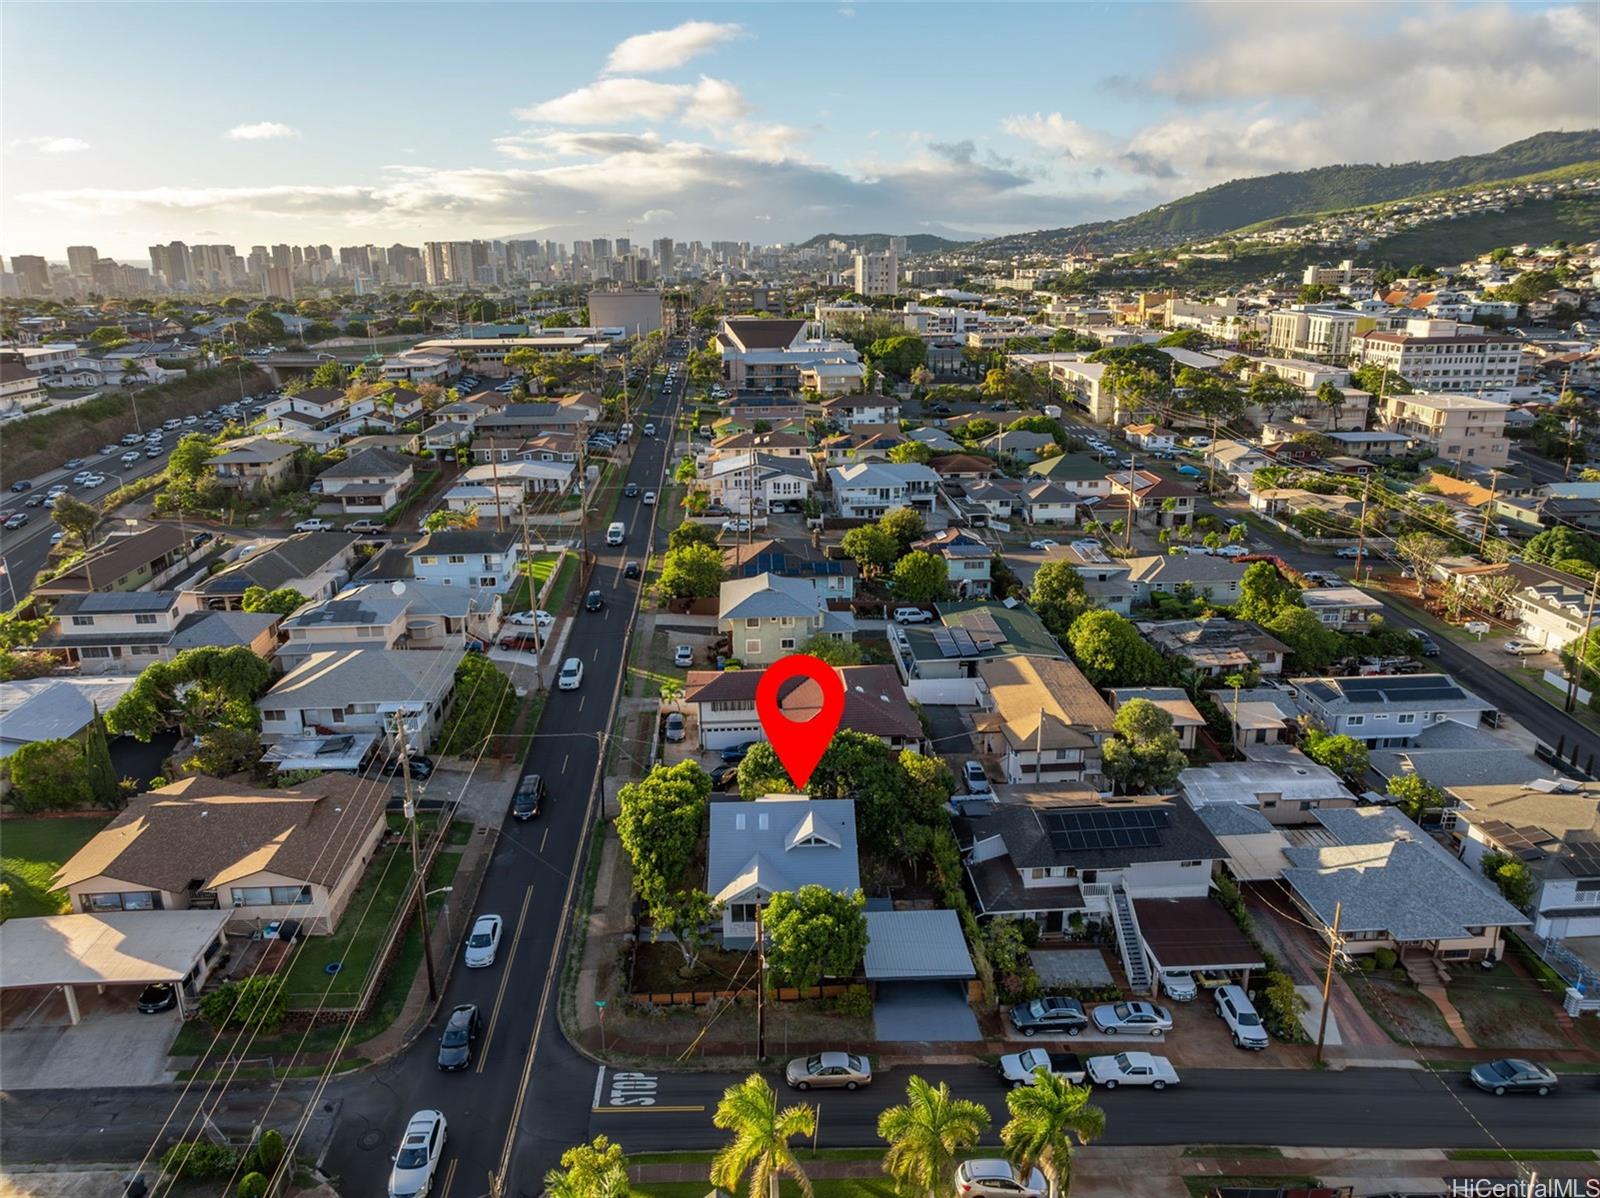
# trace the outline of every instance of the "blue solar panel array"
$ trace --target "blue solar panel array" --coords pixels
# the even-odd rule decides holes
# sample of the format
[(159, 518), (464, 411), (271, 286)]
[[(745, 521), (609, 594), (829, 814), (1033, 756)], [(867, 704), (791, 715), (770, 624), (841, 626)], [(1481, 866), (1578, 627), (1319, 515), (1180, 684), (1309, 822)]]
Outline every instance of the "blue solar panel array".
[(1149, 808), (1133, 808), (1125, 810), (1048, 811), (1040, 815), (1053, 848), (1058, 852), (1157, 847), (1161, 842), (1170, 820), (1168, 811)]

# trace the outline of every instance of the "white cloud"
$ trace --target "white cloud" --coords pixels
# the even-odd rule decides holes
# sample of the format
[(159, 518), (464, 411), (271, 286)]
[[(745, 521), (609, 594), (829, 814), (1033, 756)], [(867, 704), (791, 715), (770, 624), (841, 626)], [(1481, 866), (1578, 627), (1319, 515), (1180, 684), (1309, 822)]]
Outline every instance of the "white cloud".
[(1042, 149), (1064, 155), (1070, 158), (1088, 158), (1103, 154), (1107, 147), (1106, 139), (1078, 122), (1065, 118), (1059, 111), (1045, 115), (1036, 112), (1030, 116), (1025, 114), (1008, 116), (1001, 123), (1002, 130), (1033, 143)]
[(685, 124), (711, 129), (741, 120), (752, 110), (739, 89), (727, 81), (701, 76), (691, 93), (682, 118)]
[(301, 135), (300, 131), (286, 124), (269, 121), (240, 124), (228, 130), (224, 136), (227, 140), (244, 141), (299, 139)]
[(651, 153), (660, 148), (662, 141), (656, 133), (637, 134), (600, 131), (561, 131), (520, 134), (495, 138), (493, 143), (497, 151), (509, 157), (524, 161), (542, 161), (560, 157), (599, 157), (627, 153)]
[(88, 142), (76, 137), (66, 136), (35, 136), (13, 139), (9, 144), (14, 148), (29, 148), (45, 154), (70, 154), (89, 150), (91, 146)]
[(635, 35), (625, 39), (614, 48), (604, 68), (604, 74), (647, 74), (675, 68), (723, 43), (742, 35), (742, 27), (736, 24), (723, 24), (701, 21), (689, 21), (670, 29)]
[(610, 78), (600, 80), (546, 101), (518, 110), (515, 115), (525, 120), (567, 124), (590, 125), (630, 122), (656, 122), (675, 116), (694, 93), (691, 85), (667, 84), (636, 78)]

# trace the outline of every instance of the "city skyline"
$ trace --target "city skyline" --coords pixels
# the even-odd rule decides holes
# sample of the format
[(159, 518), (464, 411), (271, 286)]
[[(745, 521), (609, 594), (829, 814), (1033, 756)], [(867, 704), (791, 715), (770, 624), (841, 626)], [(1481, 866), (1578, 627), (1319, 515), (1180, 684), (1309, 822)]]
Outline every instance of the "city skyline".
[[(799, 7), (606, 5), (561, 12), (559, 52), (535, 54), (532, 69), (427, 63), (422, 77), (444, 82), (413, 106), (380, 97), (404, 81), (432, 24), (493, 19), (508, 44), (547, 35), (552, 8), (404, 5), (373, 21), (371, 6), (277, 6), (251, 13), (250, 41), (259, 46), (351, 45), (362, 53), (332, 67), (314, 54), (253, 86), (237, 60), (240, 23), (227, 9), (183, 9), (187, 70), (86, 78), (63, 93), (38, 49), (68, 35), (86, 5), (9, 7), (5, 47), (4, 252), (65, 260), (66, 246), (88, 244), (121, 261), (144, 262), (153, 243), (381, 244), (476, 239), (615, 237), (789, 242), (822, 232), (981, 235), (1124, 215), (1231, 178), (1352, 161), (1407, 161), (1481, 152), (1542, 130), (1589, 126), (1600, 26), (1594, 10), (1562, 5), (1438, 6), (1351, 22), (1348, 11), (1257, 9), (1240, 25), (1236, 6), (986, 7), (984, 22), (958, 21), (938, 8), (861, 3)], [(99, 31), (139, 61), (172, 34), (156, 5), (96, 8)]]

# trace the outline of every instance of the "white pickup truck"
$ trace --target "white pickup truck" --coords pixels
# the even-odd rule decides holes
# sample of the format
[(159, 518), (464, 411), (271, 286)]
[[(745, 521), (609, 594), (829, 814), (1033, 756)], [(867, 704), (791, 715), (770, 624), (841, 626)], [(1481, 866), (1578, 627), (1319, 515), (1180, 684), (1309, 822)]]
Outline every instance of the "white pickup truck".
[(1137, 1051), (1090, 1058), (1087, 1064), (1088, 1079), (1094, 1084), (1112, 1089), (1119, 1085), (1146, 1085), (1158, 1090), (1179, 1083), (1179, 1075), (1165, 1057)]
[(329, 521), (319, 518), (309, 518), (296, 522), (293, 530), (298, 533), (322, 531), (334, 531), (334, 525)]
[(1043, 1069), (1074, 1084), (1083, 1084), (1086, 1074), (1085, 1068), (1077, 1054), (1048, 1052), (1042, 1049), (1031, 1048), (1022, 1052), (1001, 1056), (998, 1067), (1001, 1078), (1014, 1088), (1035, 1083), (1038, 1069)]

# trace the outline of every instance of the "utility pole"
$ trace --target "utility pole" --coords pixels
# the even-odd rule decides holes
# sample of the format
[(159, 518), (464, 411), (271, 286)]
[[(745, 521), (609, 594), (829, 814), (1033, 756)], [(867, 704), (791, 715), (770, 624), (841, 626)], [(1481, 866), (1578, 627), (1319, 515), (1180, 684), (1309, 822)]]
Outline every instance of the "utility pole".
[(1136, 456), (1130, 455), (1130, 463), (1128, 479), (1127, 516), (1125, 531), (1125, 549), (1131, 551), (1131, 542), (1133, 527), (1136, 520), (1135, 488)]
[(1576, 642), (1578, 647), (1575, 656), (1574, 669), (1570, 671), (1567, 693), (1564, 704), (1564, 711), (1571, 713), (1575, 710), (1580, 680), (1586, 672), (1586, 666), (1589, 649), (1589, 638), (1594, 619), (1597, 588), (1600, 588), (1600, 572), (1592, 580), (1583, 632)]
[(1035, 784), (1042, 784), (1042, 736), (1045, 711), (1042, 705), (1038, 711), (1038, 722), (1035, 741)]
[(398, 736), (404, 788), (404, 812), (409, 828), (418, 918), (421, 936), (423, 958), (426, 969), (429, 1003), (437, 1001), (437, 988), (427, 918), (425, 881), (421, 872), (415, 804), (412, 792), (412, 781), (409, 769), (409, 748), (403, 711), (396, 711), (396, 731)]
[(1484, 518), (1480, 534), (1479, 548), (1487, 540), (1490, 520), (1495, 508), (1497, 493), (1499, 470), (1494, 470), (1491, 474), (1491, 494), (1488, 502), (1485, 507)]
[(495, 437), (490, 437), (489, 442), (493, 489), (495, 499), (496, 531), (503, 531), (503, 515), (500, 500), (500, 495), (498, 475), (498, 461)]
[(756, 943), (758, 967), (757, 982), (756, 1056), (759, 1061), (765, 1059), (765, 965), (764, 940), (761, 903), (756, 903)]
[(1211, 419), (1210, 439), (1207, 447), (1208, 477), (1207, 494), (1209, 499), (1214, 493), (1215, 450), (1218, 427), (1218, 416), (1214, 413)]
[(1336, 903), (1335, 913), (1329, 936), (1329, 946), (1322, 992), (1322, 1006), (1319, 1019), (1319, 1028), (1317, 1042), (1316, 1060), (1319, 1065), (1324, 1062), (1324, 1048), (1330, 1001), (1331, 985), (1336, 954), (1339, 943), (1339, 930), (1342, 912), (1342, 903)]
[(1358, 539), (1357, 554), (1355, 560), (1355, 583), (1360, 584), (1365, 547), (1366, 533), (1365, 520), (1371, 483), (1371, 474), (1369, 470), (1364, 476), (1361, 505), (1358, 520)]

